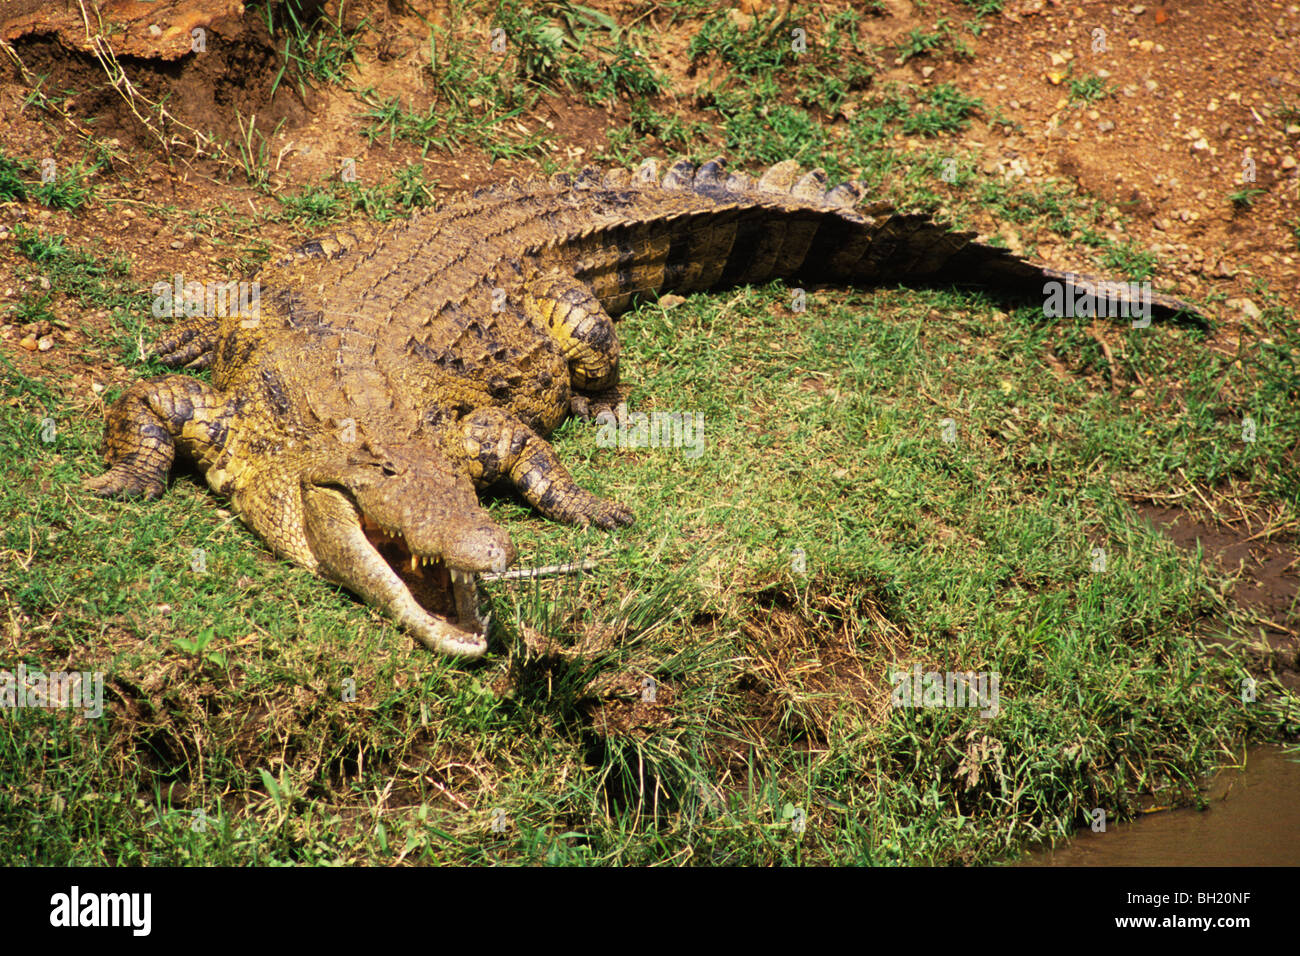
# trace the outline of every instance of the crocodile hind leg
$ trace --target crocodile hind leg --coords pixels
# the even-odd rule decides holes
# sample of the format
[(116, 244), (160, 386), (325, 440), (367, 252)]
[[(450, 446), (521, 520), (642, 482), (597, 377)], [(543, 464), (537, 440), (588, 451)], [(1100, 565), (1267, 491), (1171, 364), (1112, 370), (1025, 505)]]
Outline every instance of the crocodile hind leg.
[(107, 497), (143, 497), (153, 500), (161, 495), (178, 446), (197, 461), (204, 470), (220, 451), (226, 440), (228, 420), (233, 411), (223, 393), (205, 383), (186, 376), (168, 375), (136, 382), (108, 412), (106, 418), (105, 459), (110, 467), (103, 475), (85, 480), (84, 486), (93, 493)]
[(195, 369), (205, 369), (210, 367), (215, 357), (215, 350), (221, 329), (221, 318), (203, 316), (191, 318), (175, 323), (155, 343), (151, 353), (163, 364), (172, 368), (185, 367)]
[(539, 328), (544, 329), (559, 345), (568, 360), (572, 387), (587, 395), (574, 397), (574, 412), (586, 418), (605, 405), (616, 406), (619, 400), (618, 387), (619, 344), (612, 319), (589, 289), (571, 276), (554, 272), (534, 277), (524, 285), (523, 311)]
[(501, 479), (509, 481), (527, 501), (546, 517), (565, 523), (597, 526), (606, 529), (632, 524), (633, 513), (622, 505), (595, 495), (580, 487), (560, 462), (550, 444), (508, 412), (497, 407), (474, 411), (461, 420), (462, 432), (453, 438), (452, 452), (462, 457), (475, 484), (486, 485)]

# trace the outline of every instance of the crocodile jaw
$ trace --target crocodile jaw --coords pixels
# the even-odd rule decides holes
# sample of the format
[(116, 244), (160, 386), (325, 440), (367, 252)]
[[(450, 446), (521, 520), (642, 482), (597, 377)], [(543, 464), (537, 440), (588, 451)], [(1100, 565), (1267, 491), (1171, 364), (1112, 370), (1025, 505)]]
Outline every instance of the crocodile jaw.
[[(470, 622), (470, 629), (457, 626), (442, 616), (429, 613), (416, 599), (407, 584), (366, 535), (358, 508), (347, 495), (335, 488), (309, 485), (303, 492), (303, 516), (308, 542), (319, 563), (319, 573), (346, 587), (381, 609), (426, 647), (436, 652), (465, 657), (480, 657), (487, 649), (486, 623), (478, 614), (478, 596), (474, 572), (448, 568), (452, 593), (460, 622)], [(411, 556), (411, 572), (418, 574), (421, 566), (433, 559)]]

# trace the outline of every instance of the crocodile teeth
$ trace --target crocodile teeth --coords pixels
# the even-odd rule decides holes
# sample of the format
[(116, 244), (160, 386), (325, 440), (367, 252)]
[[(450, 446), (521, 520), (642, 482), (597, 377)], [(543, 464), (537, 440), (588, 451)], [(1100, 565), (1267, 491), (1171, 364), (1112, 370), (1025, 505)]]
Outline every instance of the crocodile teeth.
[(419, 560), (416, 555), (412, 554), (411, 559), (411, 571), (417, 571), (419, 566)]

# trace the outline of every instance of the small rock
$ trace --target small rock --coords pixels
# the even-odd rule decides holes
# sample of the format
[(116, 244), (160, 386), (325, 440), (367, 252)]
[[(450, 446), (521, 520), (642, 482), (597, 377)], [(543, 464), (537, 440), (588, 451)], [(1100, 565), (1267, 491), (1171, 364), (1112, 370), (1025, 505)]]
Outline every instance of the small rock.
[(1154, 41), (1148, 40), (1139, 41), (1138, 47), (1142, 52), (1147, 53), (1152, 52), (1155, 46)]
[(43, 352), (52, 349), (54, 345), (54, 341), (52, 335), (45, 335), (40, 338), (37, 343), (38, 350)]
[(38, 280), (38, 284), (43, 291), (47, 291), (51, 288), (51, 284), (48, 278), (44, 276), (40, 276)]
[(1261, 317), (1261, 312), (1257, 305), (1250, 299), (1241, 297), (1226, 300), (1225, 304), (1230, 308), (1236, 309), (1249, 319), (1257, 319)]
[(170, 248), (175, 250), (176, 249), (180, 249), (184, 246), (181, 240), (177, 239), (170, 243)]
[(674, 294), (667, 294), (659, 298), (658, 302), (662, 309), (670, 309), (680, 305), (686, 301), (685, 297)]
[(1287, 170), (1294, 169), (1297, 165), (1297, 160), (1292, 156), (1283, 156), (1280, 164), (1282, 169)]
[(1109, 120), (1104, 120), (1098, 123), (1098, 130), (1101, 132), (1109, 132), (1115, 129), (1115, 123)]
[(92, 382), (91, 387), (92, 392), (97, 395), (101, 394), (104, 391), (105, 387), (102, 383), (96, 382)]

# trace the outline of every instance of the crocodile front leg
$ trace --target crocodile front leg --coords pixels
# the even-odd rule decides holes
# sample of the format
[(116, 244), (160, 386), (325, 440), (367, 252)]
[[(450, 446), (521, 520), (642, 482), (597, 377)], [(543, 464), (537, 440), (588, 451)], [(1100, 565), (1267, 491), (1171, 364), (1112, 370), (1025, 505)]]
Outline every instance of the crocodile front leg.
[(97, 495), (154, 498), (161, 496), (179, 445), (205, 471), (224, 446), (233, 409), (223, 393), (207, 384), (187, 376), (169, 375), (136, 382), (106, 414), (105, 459), (110, 467), (105, 474), (85, 480), (84, 487)]
[(508, 412), (499, 408), (485, 408), (471, 413), (461, 420), (461, 434), (452, 438), (450, 451), (462, 458), (476, 485), (483, 486), (501, 479), (507, 479), (528, 502), (546, 517), (565, 523), (585, 525), (593, 524), (606, 529), (629, 525), (633, 520), (632, 512), (622, 505), (595, 495), (580, 487), (560, 462), (550, 444)]

